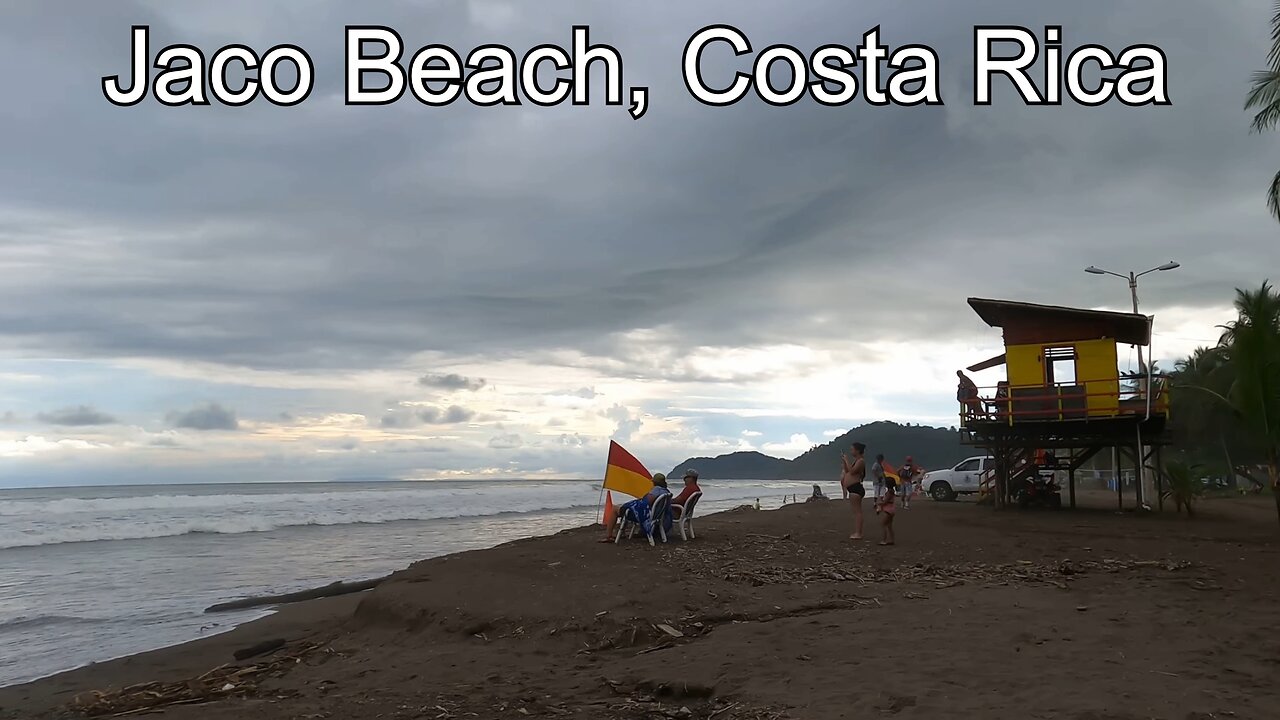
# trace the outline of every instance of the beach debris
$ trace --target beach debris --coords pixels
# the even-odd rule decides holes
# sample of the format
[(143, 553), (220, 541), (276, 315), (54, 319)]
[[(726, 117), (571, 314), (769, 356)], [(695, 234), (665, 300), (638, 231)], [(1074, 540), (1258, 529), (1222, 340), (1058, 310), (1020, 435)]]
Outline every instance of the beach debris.
[(287, 604), (366, 591), (376, 587), (390, 577), (390, 575), (379, 578), (352, 583), (336, 582), (318, 588), (279, 595), (253, 597), (217, 604), (205, 609), (205, 614), (265, 606)]
[[(704, 718), (708, 720), (785, 720), (789, 717), (783, 709), (776, 707), (748, 705), (740, 701), (724, 703), (714, 698), (693, 698), (693, 702), (683, 701), (679, 706), (663, 704), (664, 697), (645, 692), (640, 692), (620, 702), (608, 703), (607, 717), (631, 720), (651, 720), (665, 718), (672, 720), (688, 720), (692, 718)], [(594, 702), (579, 702), (581, 706), (603, 704)]]
[(278, 638), (260, 642), (254, 645), (235, 651), (232, 655), (236, 661), (240, 661), (272, 652), (282, 647), (286, 644), (286, 640), (282, 638)]
[(331, 654), (336, 651), (317, 643), (308, 643), (276, 655), (270, 659), (243, 666), (228, 664), (217, 667), (196, 678), (173, 682), (151, 682), (134, 685), (117, 690), (92, 691), (78, 695), (71, 703), (71, 709), (86, 717), (112, 718), (136, 715), (174, 706), (203, 704), (233, 697), (246, 697), (255, 693), (260, 682), (268, 678), (279, 677), (314, 653), (321, 650)]
[(685, 637), (683, 633), (669, 625), (665, 624), (656, 624), (655, 627), (673, 638), (680, 638)]
[(978, 562), (943, 566), (925, 563), (887, 568), (869, 567), (852, 559), (836, 559), (822, 562), (811, 556), (800, 557), (795, 544), (779, 545), (776, 537), (751, 534), (743, 542), (721, 546), (703, 545), (692, 551), (678, 546), (660, 557), (658, 561), (675, 566), (685, 578), (711, 578), (759, 587), (764, 585), (856, 582), (860, 584), (927, 582), (939, 590), (971, 583), (996, 587), (1017, 584), (1043, 584), (1066, 589), (1063, 580), (1095, 572), (1114, 573), (1148, 570), (1178, 571), (1192, 566), (1188, 561), (1106, 559), (1035, 562), (1022, 559), (1011, 563), (990, 564)]

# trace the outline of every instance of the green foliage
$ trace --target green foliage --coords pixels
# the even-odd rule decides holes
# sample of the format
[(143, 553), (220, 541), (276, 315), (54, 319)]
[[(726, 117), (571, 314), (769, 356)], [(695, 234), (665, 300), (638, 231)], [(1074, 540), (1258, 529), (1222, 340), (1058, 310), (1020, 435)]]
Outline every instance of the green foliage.
[[(1275, 128), (1280, 121), (1280, 2), (1277, 1), (1271, 23), (1271, 32), (1272, 44), (1268, 54), (1267, 69), (1253, 73), (1245, 103), (1245, 109), (1255, 111), (1251, 126), (1252, 132), (1261, 132)], [(1277, 173), (1271, 182), (1267, 194), (1268, 209), (1275, 218), (1280, 219), (1280, 173)]]
[(1175, 504), (1176, 511), (1181, 512), (1184, 508), (1189, 518), (1194, 516), (1194, 502), (1204, 494), (1206, 488), (1201, 480), (1202, 474), (1202, 466), (1179, 460), (1167, 462), (1164, 471), (1167, 486), (1164, 493), (1166, 499), (1172, 499)]
[(1233, 379), (1226, 396), (1233, 410), (1244, 422), (1244, 427), (1262, 447), (1268, 462), (1274, 462), (1280, 443), (1280, 295), (1267, 281), (1256, 291), (1237, 290), (1235, 305), (1238, 318), (1224, 326), (1219, 348), (1232, 368)]
[[(1249, 465), (1259, 461), (1266, 466), (1280, 518), (1280, 294), (1266, 280), (1257, 291), (1237, 289), (1235, 304), (1237, 318), (1223, 326), (1219, 344), (1214, 349), (1200, 349), (1190, 358), (1179, 363), (1173, 409), (1175, 426), (1191, 433), (1183, 447), (1193, 455), (1202, 456), (1207, 433), (1216, 433), (1232, 468), (1240, 462), (1240, 455), (1233, 464), (1230, 457), (1232, 441), (1247, 449)], [(1197, 394), (1212, 400), (1196, 399)]]
[(702, 477), (749, 479), (833, 480), (839, 476), (841, 465), (840, 452), (847, 452), (852, 442), (863, 442), (867, 447), (868, 461), (881, 453), (896, 467), (910, 454), (919, 465), (929, 470), (950, 467), (966, 457), (984, 454), (981, 450), (961, 445), (958, 430), (880, 421), (867, 424), (853, 429), (828, 443), (814, 447), (793, 460), (780, 459), (755, 452), (738, 452), (711, 458), (703, 457), (691, 458), (676, 466), (668, 476), (679, 477), (686, 468), (696, 468)]

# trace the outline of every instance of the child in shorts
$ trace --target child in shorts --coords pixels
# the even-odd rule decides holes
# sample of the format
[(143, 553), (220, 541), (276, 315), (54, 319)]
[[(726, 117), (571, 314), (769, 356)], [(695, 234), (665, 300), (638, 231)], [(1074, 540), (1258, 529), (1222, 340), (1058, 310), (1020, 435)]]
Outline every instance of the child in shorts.
[(884, 487), (884, 495), (881, 500), (882, 538), (880, 545), (895, 545), (895, 538), (893, 527), (893, 521), (896, 514), (895, 500), (897, 492), (897, 485), (892, 478), (886, 476)]

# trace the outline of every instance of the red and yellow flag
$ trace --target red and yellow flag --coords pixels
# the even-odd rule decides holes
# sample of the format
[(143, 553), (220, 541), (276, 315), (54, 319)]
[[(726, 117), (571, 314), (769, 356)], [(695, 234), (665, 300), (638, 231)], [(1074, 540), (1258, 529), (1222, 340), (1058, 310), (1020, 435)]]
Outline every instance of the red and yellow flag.
[(611, 440), (603, 488), (607, 490), (617, 491), (638, 498), (642, 497), (653, 488), (652, 476), (642, 463), (617, 443)]

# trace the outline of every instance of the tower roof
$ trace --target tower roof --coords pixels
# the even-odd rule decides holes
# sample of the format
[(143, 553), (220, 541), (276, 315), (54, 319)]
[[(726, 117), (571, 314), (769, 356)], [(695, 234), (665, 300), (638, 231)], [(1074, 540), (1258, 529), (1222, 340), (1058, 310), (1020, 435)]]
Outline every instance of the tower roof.
[(1151, 318), (1141, 314), (1084, 309), (981, 298), (969, 298), (968, 303), (988, 326), (1003, 328), (1007, 344), (1015, 344), (1022, 341), (1049, 342), (1110, 338), (1119, 343), (1148, 346), (1151, 339)]

